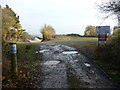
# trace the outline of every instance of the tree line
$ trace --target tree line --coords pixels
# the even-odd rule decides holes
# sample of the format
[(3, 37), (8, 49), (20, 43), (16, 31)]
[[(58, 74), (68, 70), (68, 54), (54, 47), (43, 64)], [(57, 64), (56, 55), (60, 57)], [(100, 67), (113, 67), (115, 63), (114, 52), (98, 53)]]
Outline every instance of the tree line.
[(9, 40), (16, 41), (20, 41), (20, 40), (24, 41), (28, 39), (28, 38), (32, 38), (31, 34), (30, 36), (27, 32), (26, 33), (24, 28), (23, 30), (20, 22), (19, 17), (7, 4), (5, 8), (2, 8), (2, 37), (3, 41), (8, 41)]
[[(106, 2), (99, 4), (97, 6), (99, 10), (103, 13), (107, 14), (102, 18), (107, 19), (109, 17), (113, 15), (117, 17), (117, 21), (118, 21), (118, 26), (116, 27), (116, 29), (114, 29), (113, 34), (114, 36), (120, 36), (120, 1), (119, 0), (106, 0)], [(89, 25), (85, 28), (85, 31), (84, 31), (84, 36), (97, 36), (97, 34), (96, 34), (96, 27), (92, 25)], [(42, 33), (43, 34), (43, 40), (51, 39), (53, 35), (56, 35), (53, 33), (53, 35), (52, 34), (51, 32), (49, 33), (50, 32), (45, 30), (46, 26), (44, 26), (44, 28), (42, 29), (43, 32)], [(49, 35), (47, 33), (49, 33), (50, 34), (51, 33), (51, 35)], [(51, 37), (49, 38), (49, 37)], [(48, 29), (48, 28), (47, 29)], [(46, 32), (45, 32), (46, 31)], [(54, 31), (55, 32), (55, 31)]]
[[(7, 4), (5, 8), (2, 8), (2, 28), (3, 36), (2, 34), (3, 40), (3, 41), (10, 40), (17, 40), (15, 41), (26, 40), (31, 38), (33, 37), (26, 32), (24, 31), (26, 30), (22, 29), (22, 27), (20, 23), (19, 17)], [(108, 2), (104, 3), (103, 3), (100, 5), (98, 5), (99, 10), (102, 12), (106, 13), (107, 15), (107, 17), (106, 18), (110, 16), (108, 15), (115, 15), (118, 19), (118, 26), (120, 22), (120, 1), (114, 0), (109, 0)], [(43, 41), (50, 40), (56, 37), (57, 36), (55, 30), (52, 26), (48, 25), (45, 24), (41, 29), (40, 31), (43, 36)], [(96, 27), (92, 25), (88, 25), (85, 29), (84, 32), (84, 36), (97, 36), (96, 31)], [(116, 33), (120, 32), (118, 31), (114, 32)]]
[[(120, 36), (119, 31), (120, 33), (120, 0), (106, 0), (100, 4), (97, 4), (98, 9), (100, 12), (106, 14), (103, 16), (103, 20), (107, 19), (109, 17), (113, 16), (113, 15), (117, 17), (118, 24), (119, 25), (115, 27), (113, 33), (113, 35), (118, 36)], [(86, 36), (96, 36), (96, 32), (95, 34), (96, 29), (95, 26), (92, 26), (90, 25), (86, 27), (84, 34)]]
[(105, 0), (107, 1), (103, 2), (102, 3), (97, 5), (100, 12), (105, 13), (105, 18), (104, 16), (105, 19), (114, 15), (115, 16), (117, 17), (118, 25), (119, 27), (120, 25), (120, 0)]
[(55, 38), (55, 33), (56, 35), (55, 30), (52, 26), (48, 25), (45, 24), (43, 27), (42, 29), (41, 27), (41, 33), (43, 36), (43, 41), (50, 40), (54, 38)]

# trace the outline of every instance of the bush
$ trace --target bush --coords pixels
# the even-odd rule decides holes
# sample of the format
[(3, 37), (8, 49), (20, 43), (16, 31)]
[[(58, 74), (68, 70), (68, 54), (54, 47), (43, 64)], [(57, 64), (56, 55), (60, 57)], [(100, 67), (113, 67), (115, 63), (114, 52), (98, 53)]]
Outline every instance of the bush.
[(115, 37), (120, 37), (120, 28), (118, 29), (114, 32)]
[(99, 65), (103, 65), (101, 66), (105, 71), (106, 72), (114, 79), (112, 80), (114, 80), (118, 82), (120, 85), (120, 76), (119, 78), (120, 74), (120, 37), (118, 35), (114, 37), (110, 37), (112, 38), (108, 41), (108, 43), (106, 47), (99, 47), (97, 50), (97, 56), (96, 54), (97, 58), (96, 58)]
[(99, 60), (103, 61), (107, 63), (111, 63), (115, 65), (119, 65), (120, 63), (120, 46), (119, 48), (120, 44), (120, 37), (112, 37), (108, 42), (107, 46), (105, 47), (98, 48), (97, 51), (98, 55), (97, 53), (97, 59), (101, 59)]

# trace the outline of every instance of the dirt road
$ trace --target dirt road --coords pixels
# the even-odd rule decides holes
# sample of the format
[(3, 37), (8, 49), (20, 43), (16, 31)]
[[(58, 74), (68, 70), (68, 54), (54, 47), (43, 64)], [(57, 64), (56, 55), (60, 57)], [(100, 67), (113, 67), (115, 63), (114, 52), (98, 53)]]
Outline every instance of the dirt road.
[(92, 88), (112, 88), (116, 87), (116, 84), (111, 81), (105, 74), (94, 65), (94, 63), (77, 50), (77, 49), (63, 45), (56, 43), (48, 42), (50, 43), (41, 43), (41, 47), (39, 51), (40, 55), (41, 53), (42, 63), (42, 76), (44, 76), (44, 80), (43, 78), (42, 83), (43, 88), (69, 88), (68, 79), (67, 74), (70, 74), (67, 72), (70, 72), (78, 78), (81, 83), (85, 85), (85, 87)]

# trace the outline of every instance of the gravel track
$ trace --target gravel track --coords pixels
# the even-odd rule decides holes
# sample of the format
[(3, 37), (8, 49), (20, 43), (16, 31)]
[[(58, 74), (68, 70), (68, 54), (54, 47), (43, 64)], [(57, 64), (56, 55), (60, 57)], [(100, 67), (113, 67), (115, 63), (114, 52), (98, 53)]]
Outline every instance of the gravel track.
[(66, 66), (68, 66), (73, 69), (72, 70), (71, 72), (80, 80), (80, 82), (84, 83), (88, 88), (116, 88), (117, 84), (114, 83), (100, 70), (86, 57), (76, 49), (68, 46), (63, 45), (56, 43), (49, 42), (47, 43), (40, 43), (41, 47), (39, 52), (40, 52), (42, 59), (42, 74), (44, 77), (43, 81), (42, 79), (42, 84), (43, 88), (67, 88), (69, 87), (67, 79), (67, 73), (68, 67)]

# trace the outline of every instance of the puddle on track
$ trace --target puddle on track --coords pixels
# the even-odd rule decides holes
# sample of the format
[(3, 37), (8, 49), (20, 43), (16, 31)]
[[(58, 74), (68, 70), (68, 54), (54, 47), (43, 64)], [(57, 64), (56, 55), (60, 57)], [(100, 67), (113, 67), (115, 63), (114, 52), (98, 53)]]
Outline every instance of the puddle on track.
[(91, 65), (87, 63), (85, 63), (83, 64), (87, 67), (91, 67)]
[(66, 51), (62, 52), (62, 54), (77, 54), (79, 52), (75, 51)]
[(48, 61), (43, 64), (45, 65), (56, 65), (60, 63), (60, 61)]
[(38, 51), (35, 52), (36, 54), (40, 52)]
[(50, 50), (40, 50), (39, 53), (42, 53), (48, 51)]

